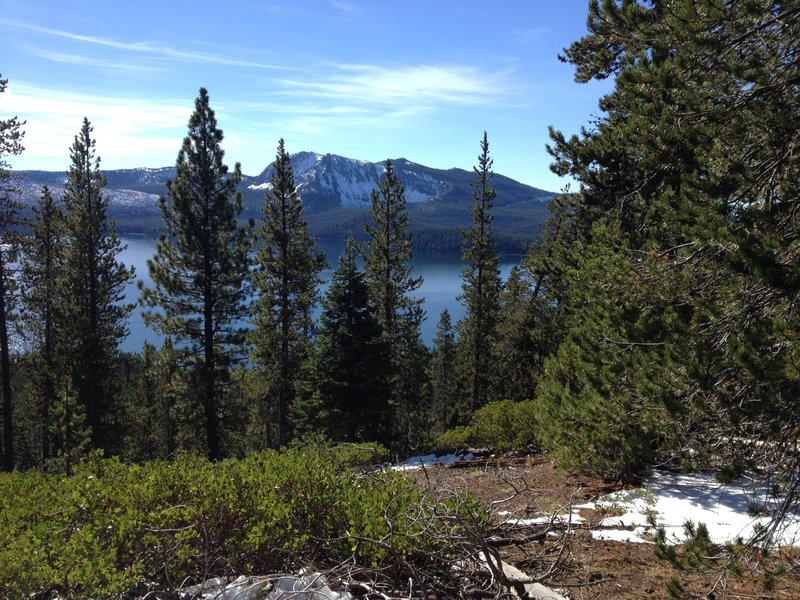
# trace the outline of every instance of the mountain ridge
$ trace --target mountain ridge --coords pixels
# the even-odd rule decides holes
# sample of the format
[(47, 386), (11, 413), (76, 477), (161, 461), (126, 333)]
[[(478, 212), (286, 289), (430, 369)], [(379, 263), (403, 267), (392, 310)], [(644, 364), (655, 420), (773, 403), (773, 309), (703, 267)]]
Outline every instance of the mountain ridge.
[[(303, 203), (310, 232), (317, 237), (343, 238), (350, 232), (363, 239), (363, 223), (368, 220), (372, 191), (383, 174), (384, 164), (303, 150), (290, 156), (298, 193)], [(470, 225), (467, 208), (471, 201), (473, 173), (460, 168), (436, 169), (402, 158), (391, 160), (397, 176), (404, 184), (410, 224), (416, 245), (436, 249), (459, 249), (460, 241), (457, 231)], [(107, 182), (105, 190), (110, 199), (109, 215), (116, 221), (121, 234), (157, 234), (162, 228), (158, 197), (166, 193), (166, 181), (175, 177), (175, 167), (141, 168), (102, 170)], [(491, 180), (497, 192), (494, 208), (494, 231), (496, 243), (503, 248), (517, 250), (537, 237), (553, 193), (533, 187), (496, 173)], [(55, 196), (60, 198), (67, 176), (65, 171), (14, 171), (24, 204), (29, 207), (35, 203), (43, 185), (48, 185)], [(271, 164), (256, 176), (244, 175), (240, 187), (243, 199), (243, 219), (258, 218), (273, 171)]]

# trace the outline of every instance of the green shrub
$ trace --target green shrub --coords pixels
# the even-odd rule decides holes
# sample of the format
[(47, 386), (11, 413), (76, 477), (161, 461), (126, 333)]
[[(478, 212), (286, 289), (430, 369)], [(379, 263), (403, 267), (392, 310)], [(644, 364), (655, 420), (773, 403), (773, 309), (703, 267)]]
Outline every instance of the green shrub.
[(470, 426), (458, 426), (441, 434), (436, 441), (436, 448), (441, 451), (446, 451), (462, 449), (466, 447), (474, 446), (472, 439), (472, 430)]
[(571, 331), (556, 353), (546, 359), (543, 375), (537, 389), (536, 407), (540, 420), (539, 436), (543, 446), (561, 467), (610, 479), (632, 479), (641, 470), (662, 457), (670, 455), (683, 430), (680, 414), (669, 410), (681, 388), (682, 382), (665, 367), (671, 359), (672, 348), (632, 345), (624, 351), (610, 352), (609, 343), (603, 340), (604, 328), (589, 318)]
[(0, 597), (23, 597), (54, 586), (66, 597), (113, 597), (124, 593), (135, 582), (144, 578), (172, 586), (213, 576), (276, 573), (311, 565), (322, 568), (355, 559), (357, 565), (384, 569), (397, 563), (397, 556), (422, 563), (447, 554), (446, 542), (463, 527), (486, 527), (489, 519), (473, 500), (461, 498), (441, 503), (417, 489), (409, 478), (394, 472), (361, 473), (341, 465), (360, 464), (378, 449), (348, 447), (335, 449), (311, 448), (255, 453), (243, 459), (212, 463), (192, 454), (172, 463), (154, 462), (134, 467), (93, 453), (77, 467), (71, 478), (34, 472), (0, 475)]
[(536, 432), (537, 422), (533, 401), (516, 401), (506, 400), (489, 403), (475, 412), (469, 425), (455, 428), (444, 433), (437, 440), (437, 448), (442, 449), (458, 449), (466, 446), (477, 447), (486, 447), (500, 452), (525, 450), (537, 444)]
[(391, 457), (390, 451), (385, 447), (380, 444), (373, 442), (356, 444), (350, 443), (344, 443), (337, 445), (331, 449), (334, 458), (340, 467), (361, 467), (370, 466), (388, 461)]

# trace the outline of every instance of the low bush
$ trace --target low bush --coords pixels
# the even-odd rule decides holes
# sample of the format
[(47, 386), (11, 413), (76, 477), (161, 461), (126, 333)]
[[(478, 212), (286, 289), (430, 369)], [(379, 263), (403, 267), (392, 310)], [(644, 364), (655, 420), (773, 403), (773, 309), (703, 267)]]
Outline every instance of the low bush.
[(277, 573), (307, 567), (326, 568), (345, 563), (392, 571), (405, 561), (425, 563), (453, 552), (446, 541), (459, 538), (462, 528), (486, 527), (488, 520), (475, 501), (463, 498), (438, 501), (427, 497), (406, 476), (390, 471), (363, 474), (340, 465), (361, 462), (364, 452), (353, 449), (306, 449), (256, 453), (244, 459), (210, 463), (199, 456), (187, 456), (173, 463), (155, 462), (136, 466), (93, 454), (78, 467), (71, 478), (33, 472), (0, 475), (0, 597), (24, 597), (49, 588), (66, 597), (113, 597), (124, 593), (134, 582), (145, 579), (172, 586), (216, 576)]
[(436, 444), (440, 450), (452, 450), (467, 447), (485, 447), (501, 452), (526, 450), (538, 445), (536, 436), (537, 422), (533, 402), (504, 400), (490, 403), (476, 411), (468, 425), (455, 428), (446, 432), (439, 437)]

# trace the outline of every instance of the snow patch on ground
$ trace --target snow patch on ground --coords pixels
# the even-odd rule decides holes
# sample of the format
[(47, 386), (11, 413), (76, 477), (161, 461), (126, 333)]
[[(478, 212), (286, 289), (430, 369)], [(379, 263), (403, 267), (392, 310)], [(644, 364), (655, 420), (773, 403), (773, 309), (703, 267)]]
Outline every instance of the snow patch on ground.
[[(509, 518), (503, 523), (514, 526), (552, 525), (564, 526), (582, 523), (586, 520), (579, 515), (577, 510), (573, 510), (571, 514), (567, 514), (537, 517), (531, 518)], [(498, 511), (497, 515), (503, 517), (512, 514), (507, 511)]]
[(470, 461), (475, 459), (473, 454), (469, 453), (465, 455), (448, 454), (444, 455), (429, 454), (422, 456), (416, 456), (410, 457), (391, 467), (393, 470), (402, 471), (413, 470), (425, 467), (437, 465), (449, 465), (461, 461)]
[(336, 592), (329, 587), (324, 577), (319, 573), (295, 576), (268, 577), (249, 577), (241, 576), (230, 582), (225, 578), (218, 578), (210, 579), (199, 585), (181, 588), (181, 597), (188, 597), (207, 600), (349, 600), (353, 597), (346, 591)]
[[(712, 542), (720, 544), (741, 540), (747, 542), (759, 531), (772, 525), (772, 518), (782, 507), (783, 497), (773, 492), (771, 484), (745, 477), (729, 485), (722, 485), (713, 471), (690, 474), (655, 470), (646, 474), (641, 488), (620, 491), (601, 497), (597, 501), (571, 506), (571, 513), (527, 518), (515, 518), (509, 511), (498, 511), (497, 516), (506, 519), (505, 524), (522, 527), (526, 526), (551, 525), (562, 530), (572, 525), (587, 526), (587, 519), (580, 515), (581, 510), (602, 510), (609, 514), (591, 528), (594, 539), (638, 543), (653, 543), (654, 529), (650, 522), (650, 514), (655, 516), (657, 526), (664, 526), (667, 543), (674, 545), (683, 543), (687, 536), (684, 525), (690, 521), (694, 526), (705, 524)], [(800, 547), (800, 512), (796, 511), (787, 515), (776, 531), (773, 542), (782, 546)]]
[[(686, 474), (652, 470), (644, 479), (644, 486), (636, 490), (617, 492), (578, 508), (601, 508), (620, 511), (620, 515), (606, 517), (600, 524), (600, 529), (592, 533), (599, 539), (612, 539), (623, 538), (627, 541), (643, 542), (653, 532), (648, 523), (648, 514), (655, 513), (657, 524), (665, 527), (668, 543), (679, 544), (686, 540), (684, 525), (688, 520), (695, 524), (703, 523), (707, 526), (710, 539), (716, 543), (725, 543), (741, 538), (747, 542), (760, 528), (769, 526), (773, 513), (780, 506), (781, 498), (773, 495), (767, 485), (758, 484), (751, 479), (743, 478), (729, 485), (719, 484), (713, 472)], [(776, 536), (776, 542), (782, 545), (800, 546), (800, 514), (789, 515)]]
[(633, 531), (628, 530), (606, 529), (600, 530), (592, 530), (592, 536), (594, 539), (606, 541), (613, 541), (633, 543), (651, 543), (638, 535)]

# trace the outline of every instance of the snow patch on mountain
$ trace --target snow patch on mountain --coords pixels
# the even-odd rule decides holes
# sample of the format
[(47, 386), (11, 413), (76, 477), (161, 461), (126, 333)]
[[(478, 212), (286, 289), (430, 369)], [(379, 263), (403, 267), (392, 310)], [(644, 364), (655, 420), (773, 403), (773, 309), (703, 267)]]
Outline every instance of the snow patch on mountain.
[(290, 160), (295, 177), (301, 177), (318, 164), (323, 158), (323, 156), (313, 152), (300, 152), (291, 156)]
[(118, 207), (154, 207), (158, 205), (159, 195), (128, 189), (114, 189), (106, 192), (111, 202)]
[[(377, 189), (378, 182), (384, 175), (384, 164), (352, 159), (330, 154), (322, 155), (312, 152), (300, 152), (291, 156), (291, 163), (297, 191), (302, 196), (330, 197), (332, 205), (345, 208), (365, 208), (370, 206), (372, 190)], [(406, 169), (400, 169), (396, 173), (404, 185), (407, 203), (424, 202), (440, 195), (449, 189), (449, 185), (426, 174), (417, 173)], [(268, 191), (272, 189), (270, 178), (275, 170), (270, 166), (248, 185), (248, 189), (258, 191)]]

